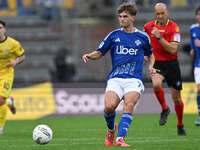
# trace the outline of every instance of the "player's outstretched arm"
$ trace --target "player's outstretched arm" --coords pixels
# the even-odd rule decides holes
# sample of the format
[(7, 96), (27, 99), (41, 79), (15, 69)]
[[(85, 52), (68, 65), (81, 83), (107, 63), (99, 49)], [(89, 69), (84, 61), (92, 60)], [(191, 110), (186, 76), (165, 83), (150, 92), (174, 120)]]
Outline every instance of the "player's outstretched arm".
[(148, 58), (150, 59), (148, 59), (149, 65), (149, 70), (150, 76), (153, 76), (156, 72), (157, 71), (153, 68), (154, 62), (155, 64), (155, 59), (153, 54), (151, 54), (151, 56), (150, 54)]
[(83, 55), (82, 58), (85, 63), (90, 60), (96, 60), (102, 57), (103, 56), (101, 52), (99, 51), (93, 51), (92, 53), (86, 54)]

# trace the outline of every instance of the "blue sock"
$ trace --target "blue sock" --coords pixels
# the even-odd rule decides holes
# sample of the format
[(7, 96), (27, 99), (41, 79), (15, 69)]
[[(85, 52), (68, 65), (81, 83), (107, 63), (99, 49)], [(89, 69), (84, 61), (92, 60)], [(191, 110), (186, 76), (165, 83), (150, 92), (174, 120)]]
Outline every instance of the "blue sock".
[[(116, 112), (115, 111), (112, 113), (108, 115), (108, 113), (107, 115), (104, 109), (104, 117), (106, 121), (107, 126), (109, 130), (113, 130), (115, 128), (115, 120)], [(113, 131), (113, 132), (114, 132), (115, 131)]]
[(197, 96), (197, 100), (198, 112), (200, 118), (200, 92), (198, 92)]
[(132, 121), (132, 114), (128, 113), (123, 113), (123, 115), (119, 124), (118, 133), (118, 137), (125, 137), (129, 128), (130, 125)]

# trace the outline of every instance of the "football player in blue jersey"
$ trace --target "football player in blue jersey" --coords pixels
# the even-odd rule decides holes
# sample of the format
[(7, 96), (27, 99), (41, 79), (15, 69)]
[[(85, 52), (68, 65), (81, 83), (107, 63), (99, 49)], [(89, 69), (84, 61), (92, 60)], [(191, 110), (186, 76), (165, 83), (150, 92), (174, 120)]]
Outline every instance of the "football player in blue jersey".
[(196, 10), (196, 19), (198, 23), (192, 25), (190, 29), (191, 44), (189, 45), (191, 45), (191, 49), (190, 54), (191, 56), (195, 56), (194, 69), (194, 76), (195, 82), (197, 85), (197, 102), (199, 118), (195, 123), (197, 126), (200, 126), (200, 60), (199, 62), (200, 58), (200, 8), (199, 6)]
[(110, 49), (110, 53), (112, 61), (112, 69), (109, 74), (107, 80), (107, 85), (105, 95), (105, 102), (104, 115), (108, 129), (106, 138), (105, 139), (105, 146), (113, 146), (115, 132), (117, 128), (117, 123), (115, 123), (115, 117), (116, 113), (115, 110), (119, 104), (123, 97), (124, 100), (123, 114), (120, 122), (118, 128), (118, 137), (117, 135), (115, 146), (127, 147), (131, 146), (123, 141), (126, 135), (132, 121), (132, 116), (133, 110), (141, 94), (143, 93), (144, 89), (142, 73), (144, 56), (148, 56), (149, 66), (149, 72), (152, 77), (156, 72), (153, 67), (154, 63), (154, 57), (152, 53), (152, 49), (149, 36), (144, 32), (137, 29), (132, 25), (136, 17), (137, 10), (133, 2), (128, 3), (124, 3), (117, 8), (117, 11), (119, 22), (122, 28), (110, 32), (96, 50), (91, 53), (83, 55), (83, 60), (85, 63), (90, 60), (96, 60), (100, 58), (106, 54)]

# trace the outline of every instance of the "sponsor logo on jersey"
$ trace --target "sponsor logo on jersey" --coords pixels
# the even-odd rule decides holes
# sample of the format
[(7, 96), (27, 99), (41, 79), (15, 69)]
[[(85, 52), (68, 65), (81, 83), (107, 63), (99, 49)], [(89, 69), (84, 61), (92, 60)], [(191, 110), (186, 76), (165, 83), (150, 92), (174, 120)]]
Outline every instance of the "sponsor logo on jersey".
[(180, 34), (174, 34), (174, 41), (180, 42)]
[(177, 81), (176, 85), (179, 86), (181, 85), (181, 82), (179, 81)]
[(141, 43), (140, 40), (136, 40), (135, 42), (138, 47)]
[(129, 49), (123, 46), (118, 46), (117, 44), (116, 49), (116, 53), (119, 54), (123, 54), (127, 55), (125, 54), (136, 55), (137, 53), (138, 49), (129, 48), (131, 49)]
[(177, 27), (175, 28), (176, 32), (179, 32), (179, 27)]
[(120, 39), (118, 38), (114, 41), (116, 42), (120, 42)]
[(196, 37), (196, 33), (192, 33), (194, 34), (191, 36)]
[(119, 74), (128, 74), (132, 76), (133, 75), (135, 70), (136, 62), (132, 61), (134, 62), (130, 63), (129, 62), (125, 64), (123, 64), (114, 69), (111, 73), (109, 77), (110, 78), (111, 78)]
[(103, 41), (99, 46), (100, 49), (103, 47), (104, 43)]
[(8, 54), (8, 50), (5, 50), (5, 54)]
[(165, 30), (159, 30), (159, 32), (165, 32)]

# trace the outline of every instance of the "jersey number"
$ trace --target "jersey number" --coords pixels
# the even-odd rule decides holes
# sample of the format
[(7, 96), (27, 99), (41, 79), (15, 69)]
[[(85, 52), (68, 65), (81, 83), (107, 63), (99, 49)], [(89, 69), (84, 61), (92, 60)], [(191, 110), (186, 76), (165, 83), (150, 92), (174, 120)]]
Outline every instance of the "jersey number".
[(3, 88), (7, 90), (10, 88), (10, 84), (5, 82), (4, 83), (4, 87)]

